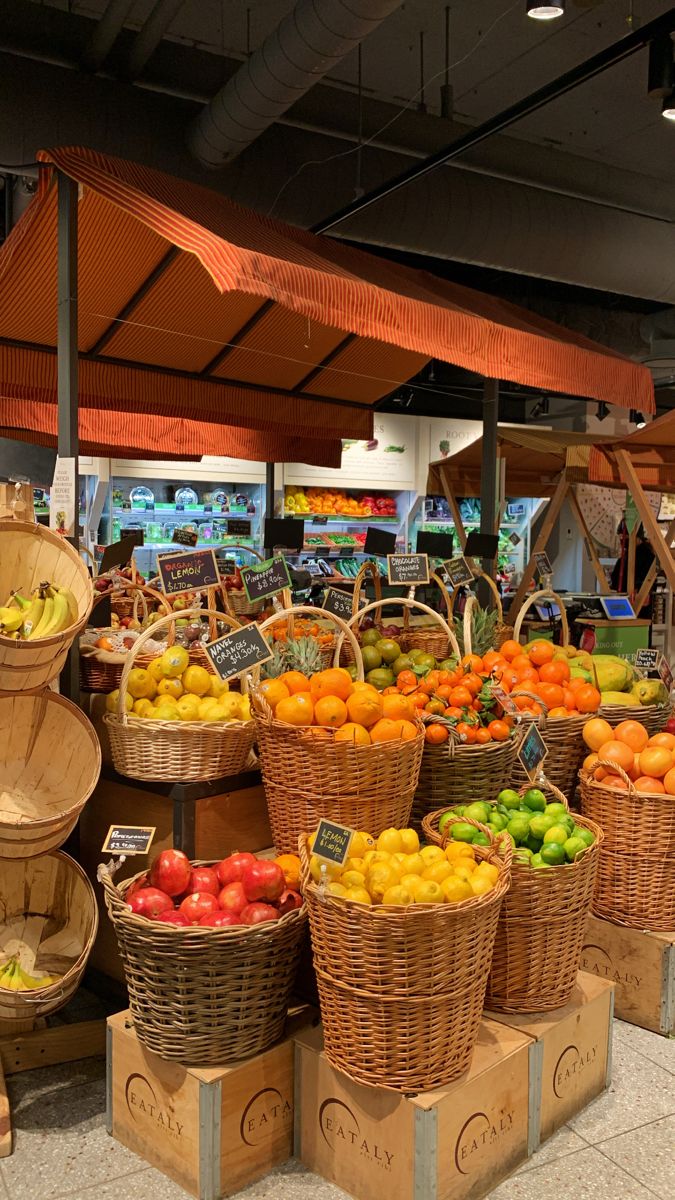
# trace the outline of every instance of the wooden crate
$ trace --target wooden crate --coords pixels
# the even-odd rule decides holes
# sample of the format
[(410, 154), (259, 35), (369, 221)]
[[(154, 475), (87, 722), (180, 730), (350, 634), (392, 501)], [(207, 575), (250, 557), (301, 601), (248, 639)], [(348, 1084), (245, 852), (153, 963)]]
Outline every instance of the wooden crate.
[(288, 1159), (292, 1155), (294, 1090), (293, 1080), (294, 1066), (293, 1033), (313, 1015), (304, 1007), (291, 1018), (288, 1038), (263, 1054), (227, 1067), (199, 1069), (165, 1061), (139, 1043), (128, 1010), (108, 1019), (107, 1040), (107, 1127), (110, 1134), (200, 1200), (214, 1200), (235, 1193)]
[(581, 961), (581, 969), (615, 984), (615, 1015), (621, 1019), (666, 1036), (675, 1035), (675, 933), (654, 933), (621, 926), (591, 915), (588, 919)]
[(580, 971), (570, 1002), (565, 1006), (549, 1013), (516, 1015), (489, 1013), (492, 1018), (533, 1039), (531, 1072), (535, 1089), (534, 1120), (535, 1126), (530, 1139), (533, 1148), (548, 1138), (572, 1116), (584, 1108), (609, 1085), (611, 1078), (611, 1057), (614, 984)]
[(386, 1193), (400, 1200), (472, 1200), (485, 1195), (528, 1156), (529, 1113), (528, 1108), (530, 1039), (519, 1032), (489, 1020), (482, 1021), (471, 1068), (462, 1079), (444, 1089), (409, 1097), (392, 1091), (355, 1084), (329, 1064), (324, 1054), (321, 1029), (305, 1029), (296, 1038), (296, 1155), (309, 1168), (361, 1200), (380, 1200)]

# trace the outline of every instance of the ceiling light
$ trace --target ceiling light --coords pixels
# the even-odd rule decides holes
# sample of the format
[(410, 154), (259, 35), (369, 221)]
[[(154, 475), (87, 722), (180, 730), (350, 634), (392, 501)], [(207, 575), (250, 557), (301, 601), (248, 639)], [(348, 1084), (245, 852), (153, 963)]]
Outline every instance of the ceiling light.
[(662, 105), (662, 114), (664, 118), (671, 121), (675, 121), (675, 94), (668, 97), (664, 98)]
[(558, 18), (564, 15), (565, 9), (565, 5), (564, 0), (559, 0), (553, 3), (540, 3), (539, 0), (527, 0), (527, 15), (531, 18), (539, 20), (550, 20)]
[(643, 414), (639, 411), (634, 409), (630, 411), (629, 418), (631, 423), (635, 424), (638, 429), (644, 428), (647, 425)]
[(598, 421), (602, 421), (608, 416), (609, 412), (609, 407), (606, 402), (599, 402), (597, 406), (596, 417)]

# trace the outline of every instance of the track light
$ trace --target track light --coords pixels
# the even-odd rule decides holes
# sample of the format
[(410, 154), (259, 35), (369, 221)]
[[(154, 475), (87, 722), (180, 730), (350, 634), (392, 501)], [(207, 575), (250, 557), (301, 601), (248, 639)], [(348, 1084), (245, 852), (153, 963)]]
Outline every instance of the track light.
[(565, 11), (565, 0), (558, 0), (552, 3), (540, 3), (539, 0), (527, 0), (527, 14), (530, 18), (538, 20), (552, 20), (563, 16)]
[(630, 422), (636, 425), (637, 429), (645, 428), (646, 422), (643, 414), (639, 411), (634, 409), (630, 411), (629, 416)]
[(664, 118), (671, 121), (675, 121), (675, 94), (663, 99), (662, 106), (662, 114)]
[(596, 415), (597, 420), (602, 421), (608, 416), (609, 412), (609, 406), (604, 402), (599, 402), (597, 406)]

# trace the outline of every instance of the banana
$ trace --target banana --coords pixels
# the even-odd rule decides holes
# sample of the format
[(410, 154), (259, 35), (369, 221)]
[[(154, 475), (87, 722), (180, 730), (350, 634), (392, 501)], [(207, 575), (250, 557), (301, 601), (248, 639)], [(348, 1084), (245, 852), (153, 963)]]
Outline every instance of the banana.
[(22, 990), (37, 990), (48, 986), (57, 981), (55, 977), (48, 975), (37, 977), (30, 975), (18, 966), (18, 974)]
[(51, 616), (41, 633), (36, 634), (39, 637), (46, 637), (54, 635), (67, 627), (70, 623), (70, 613), (67, 598), (63, 593), (56, 592), (53, 598), (48, 596), (46, 603), (52, 602), (52, 611)]
[(78, 603), (72, 591), (66, 587), (59, 587), (58, 592), (65, 596), (68, 607), (69, 613), (68, 625), (74, 624), (78, 620), (79, 612)]
[(30, 607), (31, 601), (23, 596), (17, 591), (12, 594), (12, 601), (21, 609), (25, 611)]
[(23, 613), (21, 609), (8, 607), (0, 607), (0, 632), (7, 634), (17, 631), (23, 623)]
[(39, 594), (34, 594), (28, 609), (24, 611), (23, 632), (25, 638), (29, 638), (41, 621), (44, 609), (45, 601)]
[(30, 632), (26, 635), (28, 640), (34, 640), (45, 636), (45, 632), (53, 617), (54, 601), (53, 597), (47, 597), (43, 602), (42, 614), (37, 624), (34, 624)]

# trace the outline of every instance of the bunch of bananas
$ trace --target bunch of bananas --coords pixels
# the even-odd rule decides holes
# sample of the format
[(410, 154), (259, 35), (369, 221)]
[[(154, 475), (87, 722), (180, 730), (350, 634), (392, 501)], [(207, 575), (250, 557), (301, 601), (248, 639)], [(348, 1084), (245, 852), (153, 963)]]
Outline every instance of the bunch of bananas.
[(34, 590), (29, 600), (18, 591), (12, 592), (5, 605), (0, 607), (0, 634), (15, 640), (33, 640), (54, 635), (69, 627), (78, 619), (78, 604), (71, 590), (45, 581)]
[(15, 991), (37, 990), (58, 982), (58, 977), (47, 975), (36, 977), (30, 975), (20, 966), (19, 959), (15, 956), (8, 959), (4, 966), (0, 975), (0, 989)]

